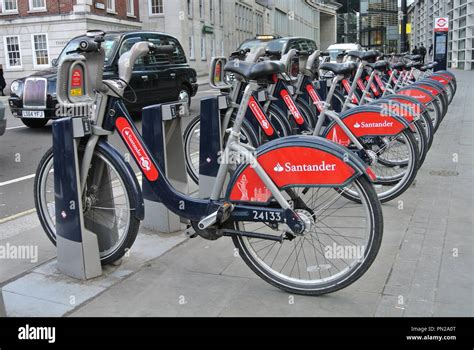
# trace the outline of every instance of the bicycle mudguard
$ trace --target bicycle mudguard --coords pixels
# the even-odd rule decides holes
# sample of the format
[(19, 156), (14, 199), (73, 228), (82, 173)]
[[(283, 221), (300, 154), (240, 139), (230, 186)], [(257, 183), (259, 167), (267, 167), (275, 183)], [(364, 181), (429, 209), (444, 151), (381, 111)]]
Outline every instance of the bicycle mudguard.
[(398, 90), (396, 94), (406, 95), (412, 97), (416, 99), (425, 105), (431, 102), (435, 99), (435, 96), (427, 90), (420, 87), (413, 86), (409, 86)]
[[(388, 136), (397, 135), (410, 126), (409, 122), (402, 116), (398, 115), (394, 111), (387, 113), (383, 106), (371, 105), (365, 105), (352, 108), (341, 114), (340, 118), (349, 129), (356, 137), (371, 136)], [(325, 130), (322, 136), (344, 146), (351, 144), (350, 139), (339, 125), (333, 120)]]
[(432, 75), (428, 76), (427, 77), (427, 78), (433, 75), (439, 75), (443, 76), (449, 80), (449, 81), (453, 80), (456, 81), (456, 77), (455, 76), (452, 72), (445, 70), (441, 70), (433, 73)]
[(444, 85), (445, 85), (449, 84), (450, 80), (454, 79), (452, 78), (448, 78), (448, 75), (444, 74), (439, 74), (435, 73), (427, 77), (428, 78), (439, 82)]
[[(443, 91), (444, 92), (445, 90), (444, 85), (441, 84), (435, 80), (428, 81), (424, 80), (421, 81), (417, 82), (413, 85), (419, 87), (420, 87), (429, 91), (432, 95), (437, 96)], [(442, 91), (438, 90), (442, 88)]]
[(415, 114), (419, 115), (423, 114), (426, 110), (426, 107), (421, 102), (416, 99), (406, 95), (392, 94), (394, 95), (389, 95), (382, 98), (380, 101), (384, 100), (386, 101), (390, 101), (390, 100), (394, 101), (399, 102), (408, 106)]
[[(376, 174), (357, 156), (343, 147), (320, 137), (301, 135), (295, 135), (271, 141), (258, 148), (256, 156), (258, 162), (279, 189), (293, 186), (312, 187), (316, 186), (335, 187), (345, 187), (354, 179), (361, 175), (367, 176), (369, 180), (374, 179)], [(226, 195), (226, 201), (259, 204), (265, 204), (269, 202), (272, 196), (269, 190), (260, 178), (251, 164), (241, 164), (237, 169), (230, 180)]]
[(134, 208), (133, 212), (135, 217), (139, 220), (143, 220), (145, 215), (144, 210), (144, 201), (140, 185), (139, 184), (134, 172), (129, 163), (124, 161), (122, 154), (113, 146), (109, 143), (103, 140), (99, 140), (96, 147), (100, 148), (109, 155), (116, 160), (117, 164), (119, 164), (121, 168), (120, 170), (125, 177), (123, 180), (128, 182), (132, 187), (132, 193), (133, 198), (130, 199), (130, 202), (134, 204)]

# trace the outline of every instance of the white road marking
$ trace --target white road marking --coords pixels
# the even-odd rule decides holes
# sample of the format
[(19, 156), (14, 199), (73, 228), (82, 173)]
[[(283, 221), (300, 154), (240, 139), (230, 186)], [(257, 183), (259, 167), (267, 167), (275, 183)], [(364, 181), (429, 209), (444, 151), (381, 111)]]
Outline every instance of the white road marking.
[(17, 127), (12, 127), (6, 128), (6, 131), (11, 130), (19, 129), (24, 128), (29, 128), (26, 126), (15, 126)]
[(19, 213), (13, 215), (2, 219), (0, 219), (0, 224), (6, 223), (6, 222), (14, 220), (26, 215), (31, 214), (36, 212), (36, 209), (32, 209)]
[(0, 183), (0, 187), (6, 186), (12, 184), (27, 180), (34, 178), (36, 174), (32, 174), (18, 178), (3, 182)]

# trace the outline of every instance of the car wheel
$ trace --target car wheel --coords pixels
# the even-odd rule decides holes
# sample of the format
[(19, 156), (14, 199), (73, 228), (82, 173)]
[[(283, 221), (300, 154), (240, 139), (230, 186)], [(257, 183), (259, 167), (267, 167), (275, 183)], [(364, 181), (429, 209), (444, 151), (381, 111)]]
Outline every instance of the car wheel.
[(184, 86), (182, 87), (181, 88), (179, 92), (178, 99), (178, 101), (181, 103), (188, 103), (188, 107), (189, 106), (191, 105), (191, 95), (188, 89)]
[(23, 118), (20, 120), (24, 123), (23, 124), (31, 128), (41, 128), (45, 126), (47, 124), (48, 120), (46, 119), (27, 119)]

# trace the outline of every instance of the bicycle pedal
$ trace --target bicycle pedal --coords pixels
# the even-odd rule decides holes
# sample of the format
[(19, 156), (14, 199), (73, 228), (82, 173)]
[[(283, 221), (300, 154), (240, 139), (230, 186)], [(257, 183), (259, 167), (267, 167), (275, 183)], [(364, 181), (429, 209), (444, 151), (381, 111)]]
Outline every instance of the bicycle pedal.
[(220, 225), (229, 219), (232, 212), (234, 208), (233, 204), (229, 202), (224, 202), (219, 208), (217, 212), (216, 222)]
[(185, 231), (184, 232), (186, 236), (190, 238), (194, 238), (198, 236), (198, 235), (192, 226), (193, 225), (187, 225), (187, 227)]

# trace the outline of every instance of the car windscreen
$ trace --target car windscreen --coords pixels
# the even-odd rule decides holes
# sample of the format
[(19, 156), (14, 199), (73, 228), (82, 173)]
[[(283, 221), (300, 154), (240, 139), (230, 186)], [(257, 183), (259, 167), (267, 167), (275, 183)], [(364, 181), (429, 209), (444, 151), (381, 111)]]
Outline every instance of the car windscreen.
[(276, 39), (269, 41), (265, 41), (254, 39), (256, 40), (250, 40), (243, 43), (241, 45), (238, 50), (242, 50), (248, 48), (252, 50), (256, 48), (265, 47), (267, 50), (272, 51), (282, 51), (284, 44), (288, 41), (286, 40), (280, 39)]
[[(119, 34), (108, 34), (104, 37), (104, 41), (102, 45), (105, 51), (105, 64), (107, 65), (111, 59), (119, 40)], [(67, 52), (73, 51), (77, 49), (81, 40), (85, 39), (87, 37), (79, 37), (71, 40), (66, 46), (63, 50), (58, 58), (58, 62), (65, 56)]]
[(331, 49), (333, 50), (328, 50), (330, 56), (330, 60), (333, 61), (337, 61), (337, 56), (345, 52), (347, 50), (339, 49)]

